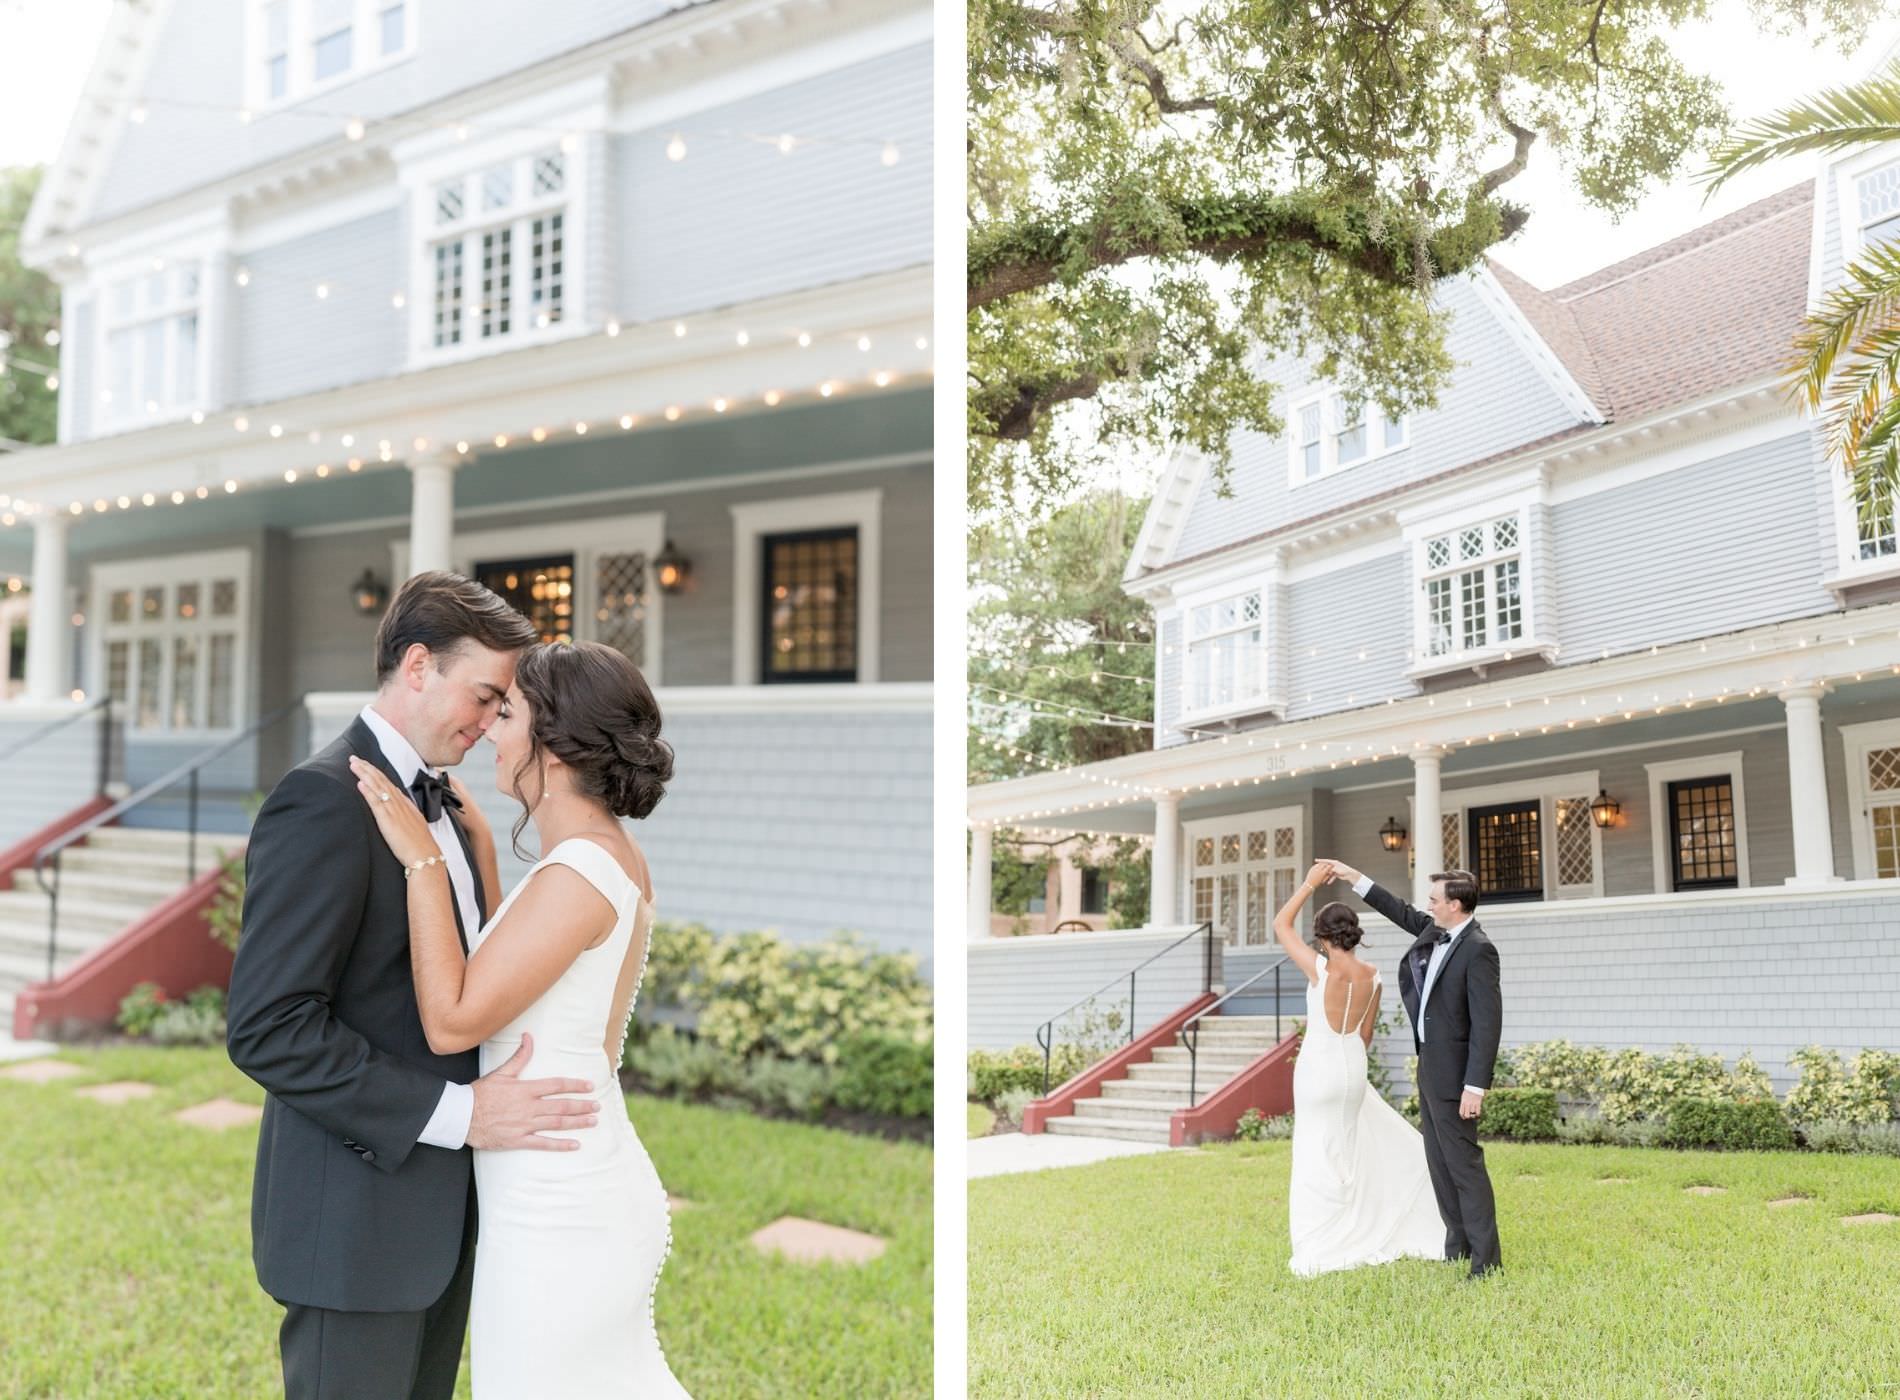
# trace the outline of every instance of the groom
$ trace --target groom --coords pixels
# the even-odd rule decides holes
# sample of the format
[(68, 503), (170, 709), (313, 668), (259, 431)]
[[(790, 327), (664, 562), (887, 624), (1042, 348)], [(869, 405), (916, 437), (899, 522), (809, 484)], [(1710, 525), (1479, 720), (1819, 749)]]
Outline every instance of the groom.
[(1490, 1087), (1501, 1034), (1502, 1014), (1498, 952), (1473, 916), (1480, 898), (1473, 875), (1457, 870), (1432, 875), (1425, 912), (1416, 909), (1350, 867), (1334, 861), (1334, 871), (1371, 907), (1416, 939), (1402, 957), (1399, 973), (1401, 996), (1413, 1025), (1418, 1061), (1418, 1088), (1426, 1159), (1439, 1210), (1447, 1228), (1446, 1258), (1469, 1261), (1473, 1279), (1497, 1269), (1501, 1264), (1494, 1196), (1476, 1133), (1484, 1095)]
[(268, 1091), (258, 1144), (252, 1211), (253, 1255), (259, 1283), (286, 1311), (279, 1337), (286, 1396), (296, 1400), (448, 1400), (455, 1389), (470, 1302), (476, 1221), (470, 1148), (554, 1150), (568, 1145), (536, 1131), (588, 1126), (594, 1103), (547, 1096), (588, 1090), (581, 1080), (521, 1080), (532, 1046), (480, 1079), (478, 1051), (438, 1056), (426, 1043), (411, 977), (405, 871), (377, 832), (348, 766), (353, 754), (374, 763), (423, 809), (449, 866), (463, 944), (486, 916), (482, 883), (440, 768), (458, 764), (494, 722), (520, 652), (538, 639), (532, 626), (491, 591), (455, 574), (415, 575), (397, 592), (375, 638), (378, 693), (341, 737), (280, 780), (254, 822), (247, 855), (242, 931), (230, 982), (228, 1048), (233, 1062)]

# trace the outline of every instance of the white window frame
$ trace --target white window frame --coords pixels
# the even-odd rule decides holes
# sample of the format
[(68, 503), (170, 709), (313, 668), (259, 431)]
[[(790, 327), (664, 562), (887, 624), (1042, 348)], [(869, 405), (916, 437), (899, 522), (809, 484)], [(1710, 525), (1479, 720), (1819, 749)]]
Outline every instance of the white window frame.
[[(1194, 898), (1196, 839), (1211, 838), (1216, 842), (1215, 874), (1233, 874), (1238, 879), (1237, 926), (1223, 945), (1233, 952), (1268, 951), (1278, 947), (1272, 932), (1272, 919), (1280, 904), (1275, 902), (1270, 873), (1279, 867), (1292, 870), (1296, 887), (1307, 866), (1307, 842), (1305, 808), (1297, 805), (1238, 814), (1196, 819), (1182, 823), (1181, 865), (1185, 874), (1185, 887), (1180, 893), (1190, 922), (1196, 922)], [(1252, 944), (1245, 941), (1247, 874), (1264, 870), (1269, 875), (1267, 923), (1263, 940)], [(1294, 852), (1290, 860), (1271, 855), (1271, 834), (1277, 827), (1291, 827), (1294, 832)], [(1269, 854), (1261, 860), (1249, 860), (1245, 844), (1248, 831), (1265, 829), (1269, 834)], [(1240, 839), (1240, 860), (1224, 868), (1219, 859), (1219, 839), (1230, 834)], [(1302, 929), (1308, 924), (1313, 905), (1310, 900), (1297, 921)], [(1216, 885), (1215, 922), (1218, 928), (1218, 889)]]
[[(1297, 488), (1340, 472), (1356, 469), (1385, 456), (1405, 450), (1410, 446), (1410, 414), (1398, 419), (1401, 435), (1397, 444), (1385, 445), (1386, 418), (1382, 408), (1369, 396), (1360, 409), (1367, 436), (1367, 453), (1343, 464), (1338, 459), (1338, 438), (1343, 429), (1344, 395), (1329, 386), (1314, 387), (1290, 402), (1288, 414), (1288, 474), (1290, 487)], [(1317, 405), (1320, 409), (1320, 471), (1311, 477), (1304, 473), (1304, 441), (1301, 436), (1304, 410)]]
[(1874, 582), (1889, 577), (1900, 576), (1900, 495), (1889, 501), (1889, 519), (1896, 527), (1894, 552), (1862, 557), (1858, 505), (1853, 481), (1836, 463), (1829, 461), (1825, 467), (1831, 480), (1837, 541), (1837, 570), (1834, 583)]
[[(246, 548), (120, 561), (92, 566), (88, 581), (89, 652), (88, 673), (93, 679), (92, 692), (104, 696), (110, 687), (106, 664), (108, 642), (122, 638), (131, 643), (124, 721), (127, 736), (136, 739), (211, 738), (238, 733), (250, 720), (252, 709), (250, 662), (255, 583), (252, 552)], [(197, 663), (196, 714), (208, 718), (211, 673), (209, 638), (212, 632), (233, 632), (231, 725), (213, 728), (208, 723), (174, 728), (169, 722), (173, 690), (174, 639), (186, 633), (204, 639)], [(159, 694), (161, 725), (137, 727), (137, 641), (150, 638), (161, 641)], [(212, 582), (223, 577), (237, 580), (236, 613), (214, 625), (209, 611)], [(180, 582), (202, 582), (202, 618), (183, 624), (175, 616), (175, 588)], [(143, 588), (163, 585), (166, 590), (166, 615), (155, 625), (136, 621)], [(109, 595), (122, 589), (133, 593), (134, 622), (127, 624), (110, 622)]]
[[(1532, 907), (1566, 899), (1604, 896), (1602, 830), (1590, 821), (1592, 880), (1589, 885), (1558, 885), (1557, 817), (1556, 803), (1564, 798), (1594, 798), (1600, 789), (1599, 772), (1590, 770), (1470, 788), (1441, 789), (1441, 815), (1455, 815), (1460, 833), (1460, 855), (1464, 869), (1472, 870), (1471, 852), (1464, 848), (1470, 837), (1466, 817), (1469, 809), (1538, 799), (1543, 861), (1542, 876), (1545, 898), (1540, 901), (1508, 901), (1505, 907)], [(1408, 829), (1416, 831), (1415, 793), (1407, 792)], [(1410, 846), (1416, 853), (1416, 836)]]
[[(1276, 575), (1270, 571), (1211, 585), (1179, 596), (1178, 612), (1181, 622), (1181, 671), (1178, 722), (1187, 723), (1261, 712), (1280, 706), (1274, 692), (1275, 678), (1272, 665), (1274, 627), (1280, 622), (1274, 613)], [(1222, 702), (1196, 703), (1195, 645), (1250, 630), (1250, 624), (1240, 623), (1196, 636), (1195, 617), (1197, 610), (1252, 595), (1259, 596), (1258, 630), (1261, 638), (1257, 654), (1253, 659), (1255, 685), (1251, 691)]]
[(1872, 837), (1871, 808), (1873, 795), (1867, 786), (1865, 772), (1867, 753), (1875, 748), (1900, 747), (1900, 718), (1839, 726), (1845, 764), (1848, 819), (1851, 831), (1855, 880), (1877, 879)]
[[(1405, 674), (1413, 680), (1466, 669), (1484, 670), (1488, 665), (1535, 653), (1550, 657), (1556, 653), (1553, 641), (1536, 633), (1535, 560), (1530, 530), (1530, 501), (1493, 498), (1490, 502), (1472, 502), (1461, 511), (1418, 521), (1406, 527), (1405, 536), (1411, 552), (1411, 585), (1413, 592), (1413, 664)], [(1475, 647), (1462, 646), (1462, 601), (1455, 581), (1476, 566), (1484, 570), (1486, 582), (1486, 643)], [(1497, 640), (1496, 565), (1514, 557), (1518, 562), (1519, 634), (1509, 639)], [(1483, 527), (1489, 536), (1497, 521), (1514, 520), (1517, 533), (1515, 552), (1490, 549), (1477, 560), (1462, 561), (1456, 557), (1457, 536), (1468, 528)], [(1445, 653), (1432, 654), (1429, 582), (1441, 578), (1453, 580), (1453, 648)], [(1432, 566), (1429, 553), (1433, 541), (1450, 536), (1454, 542), (1453, 556), (1444, 566)]]
[[(598, 173), (591, 168), (595, 143), (566, 139), (561, 133), (565, 126), (577, 133), (599, 123), (591, 113), (556, 109), (518, 117), (534, 129), (501, 133), (491, 141), (458, 143), (402, 167), (409, 210), (409, 364), (413, 368), (463, 361), (589, 333), (593, 311), (587, 296), (591, 260), (587, 237), (591, 192)], [(532, 274), (532, 222), (557, 213), (562, 216), (562, 318), (543, 326), (536, 323), (529, 302)], [(511, 325), (506, 334), (481, 336), (481, 243), (484, 233), (511, 228)], [(460, 343), (434, 344), (436, 246), (460, 239), (463, 252), (462, 333)], [(513, 169), (515, 196), (505, 209), (485, 213), (481, 205), (485, 173), (504, 164)], [(558, 153), (563, 161), (563, 188), (558, 194), (535, 197), (531, 188), (536, 159)], [(463, 186), (462, 216), (445, 224), (437, 219), (437, 191), (455, 181)]]
[(786, 532), (856, 526), (858, 534), (857, 684), (876, 684), (880, 674), (880, 618), (883, 602), (881, 582), (882, 539), (881, 526), (882, 489), (874, 489), (736, 503), (729, 507), (733, 529), (733, 685), (762, 686), (759, 663), (761, 541), (764, 536)]
[[(578, 640), (595, 640), (599, 601), (597, 563), (601, 553), (644, 552), (649, 560), (647, 612), (642, 624), (644, 655), (638, 667), (650, 686), (662, 684), (665, 596), (650, 563), (664, 548), (666, 536), (664, 512), (644, 512), (604, 518), (584, 518), (523, 527), (455, 533), (452, 544), (453, 569), (471, 577), (476, 563), (489, 559), (572, 553), (575, 560), (576, 588), (573, 635)], [(391, 540), (392, 578), (407, 579), (410, 548), (407, 538)]]
[(1673, 866), (1669, 837), (1668, 785), (1675, 781), (1708, 777), (1726, 777), (1731, 786), (1736, 832), (1736, 854), (1738, 889), (1751, 887), (1742, 750), (1645, 763), (1652, 834), (1653, 888), (1658, 895), (1675, 893), (1671, 886)]
[[(176, 421), (205, 406), (212, 308), (217, 300), (209, 285), (213, 263), (199, 255), (122, 260), (101, 267), (93, 282), (94, 309), (93, 384), (97, 402), (88, 408), (95, 436)], [(154, 322), (162, 325), (164, 338), (163, 381), (156, 392), (144, 380), (144, 357), (137, 333)], [(119, 333), (132, 334), (133, 378), (131, 392), (121, 397), (115, 379), (112, 344)], [(197, 324), (193, 363), (180, 364), (178, 323), (186, 314), (195, 317)], [(145, 301), (146, 279), (157, 277), (166, 281), (166, 296), (158, 306), (148, 306)], [(188, 269), (196, 269), (198, 284), (195, 296), (185, 297), (175, 291), (180, 276)], [(116, 306), (116, 288), (129, 282), (135, 305), (128, 315)]]
[[(257, 115), (284, 109), (415, 57), (417, 50), (421, 0), (404, 0), (404, 45), (392, 54), (381, 53), (382, 16), (386, 10), (396, 7), (387, 0), (353, 0), (351, 64), (340, 72), (319, 81), (314, 75), (314, 46), (316, 39), (312, 18), (312, 0), (288, 0), (288, 61), (284, 96), (271, 97), (265, 73), (266, 27), (265, 14), (271, 0), (246, 0), (244, 48), (246, 108)], [(371, 41), (365, 58), (365, 38)]]

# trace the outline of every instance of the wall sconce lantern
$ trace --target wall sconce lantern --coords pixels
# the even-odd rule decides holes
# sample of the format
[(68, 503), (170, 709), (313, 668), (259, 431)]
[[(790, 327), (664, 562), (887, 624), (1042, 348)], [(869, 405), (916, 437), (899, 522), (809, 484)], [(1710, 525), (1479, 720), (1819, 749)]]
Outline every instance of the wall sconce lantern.
[(371, 569), (365, 568), (362, 575), (352, 586), (352, 599), (356, 611), (362, 616), (375, 616), (380, 614), (388, 598), (388, 587), (375, 576)]
[(690, 573), (690, 563), (676, 548), (672, 541), (668, 538), (661, 553), (654, 558), (653, 566), (657, 582), (662, 592), (670, 595), (679, 593)]
[(1598, 797), (1590, 804), (1591, 815), (1594, 823), (1599, 829), (1608, 828), (1614, 824), (1620, 811), (1620, 804), (1615, 800), (1608, 797), (1606, 792), (1600, 788)]
[(1389, 817), (1387, 821), (1379, 830), (1379, 835), (1383, 848), (1387, 851), (1396, 852), (1403, 847), (1407, 833), (1406, 829), (1398, 824), (1395, 818)]

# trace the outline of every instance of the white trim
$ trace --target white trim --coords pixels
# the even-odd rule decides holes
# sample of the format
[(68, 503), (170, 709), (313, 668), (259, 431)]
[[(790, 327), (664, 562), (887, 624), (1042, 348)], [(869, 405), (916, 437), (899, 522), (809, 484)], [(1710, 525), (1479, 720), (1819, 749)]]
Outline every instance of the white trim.
[[(1280, 580), (1278, 558), (1274, 556), (1262, 571), (1257, 564), (1245, 571), (1229, 573), (1225, 578), (1204, 580), (1194, 592), (1176, 596), (1181, 632), (1180, 646), (1181, 672), (1180, 691), (1174, 698), (1176, 710), (1167, 722), (1173, 727), (1192, 727), (1201, 722), (1247, 715), (1285, 711), (1284, 678), (1273, 664), (1278, 631), (1284, 624), (1284, 609), (1277, 604), (1277, 586)], [(1259, 594), (1259, 654), (1254, 660), (1258, 683), (1254, 690), (1229, 702), (1190, 708), (1189, 701), (1193, 694), (1193, 613), (1197, 608), (1254, 593)], [(1240, 632), (1248, 629), (1238, 624), (1221, 632)]]
[[(1538, 566), (1531, 529), (1531, 511), (1545, 499), (1545, 478), (1540, 472), (1510, 497), (1464, 498), (1457, 507), (1435, 515), (1401, 514), (1402, 531), (1410, 552), (1410, 586), (1412, 597), (1412, 663), (1403, 674), (1410, 680), (1466, 669), (1482, 671), (1490, 664), (1533, 652), (1549, 658), (1556, 656), (1555, 638), (1537, 635), (1536, 577)], [(1483, 578), (1485, 641), (1470, 647), (1463, 645), (1462, 595), (1457, 580), (1473, 571)], [(1517, 564), (1517, 635), (1504, 641), (1491, 640), (1496, 629), (1498, 598), (1496, 568), (1514, 560)], [(1449, 584), (1451, 647), (1444, 652), (1432, 651), (1428, 582), (1441, 580)], [(1457, 535), (1474, 527), (1485, 531), (1485, 549), (1478, 559), (1460, 562)], [(1515, 523), (1514, 547), (1502, 550), (1493, 547), (1492, 527), (1506, 519)], [(1427, 554), (1432, 543), (1441, 539), (1452, 540), (1447, 564), (1433, 567)]]
[(1515, 345), (1530, 361), (1563, 404), (1582, 421), (1600, 424), (1606, 422), (1606, 416), (1591, 400), (1555, 351), (1532, 326), (1522, 309), (1498, 280), (1487, 262), (1481, 262), (1469, 280), (1478, 300), (1494, 317)]
[[(159, 584), (165, 587), (165, 613), (152, 631), (161, 643), (159, 699), (160, 714), (168, 721), (172, 702), (173, 641), (182, 631), (173, 613), (175, 584), (196, 581), (206, 585), (200, 597), (201, 620), (191, 633), (205, 641), (196, 658), (196, 713), (208, 720), (210, 696), (210, 634), (215, 631), (233, 633), (231, 724), (215, 728), (206, 723), (178, 729), (167, 723), (143, 729), (136, 725), (138, 697), (130, 664), (123, 726), (128, 737), (140, 740), (215, 737), (238, 732), (253, 713), (252, 634), (257, 621), (254, 554), (248, 547), (113, 561), (90, 566), (84, 596), (87, 617), (87, 669), (95, 695), (110, 689), (105, 660), (109, 631), (132, 644), (144, 640), (143, 629), (136, 619), (141, 589)], [(214, 623), (210, 616), (210, 585), (219, 577), (237, 579), (237, 612), (230, 618)], [(111, 624), (107, 610), (110, 593), (122, 589), (132, 592), (133, 623)]]
[[(594, 640), (598, 602), (596, 563), (601, 552), (643, 551), (650, 562), (665, 546), (665, 516), (661, 511), (605, 517), (584, 517), (541, 524), (453, 534), (453, 557), (456, 570), (471, 577), (482, 558), (505, 558), (543, 554), (570, 554), (574, 557), (577, 588), (572, 616), (574, 637), (581, 640)], [(650, 569), (639, 669), (652, 687), (661, 684), (664, 650), (663, 643), (664, 597)], [(409, 578), (410, 541), (405, 534), (390, 540), (392, 577), (400, 580)]]
[(1654, 885), (1657, 894), (1680, 893), (1671, 889), (1672, 869), (1668, 836), (1667, 786), (1670, 782), (1701, 777), (1727, 777), (1731, 783), (1736, 839), (1736, 861), (1739, 887), (1751, 886), (1743, 776), (1743, 751), (1735, 750), (1646, 763)]
[[(1366, 433), (1366, 452), (1348, 464), (1337, 461), (1337, 440), (1343, 427), (1338, 418), (1344, 406), (1344, 394), (1337, 388), (1322, 381), (1307, 385), (1290, 403), (1286, 414), (1287, 474), (1289, 490), (1296, 490), (1335, 475), (1357, 469), (1411, 447), (1411, 414), (1399, 418), (1402, 436), (1398, 444), (1388, 445), (1385, 440), (1386, 417), (1383, 408), (1369, 396), (1361, 404), (1361, 421)], [(1310, 476), (1303, 473), (1303, 442), (1300, 435), (1304, 410), (1317, 406), (1320, 411), (1319, 437), (1320, 467), (1318, 473)]]
[(416, 57), (421, 0), (401, 0), (404, 13), (404, 46), (389, 54), (382, 51), (380, 19), (384, 10), (395, 6), (382, 0), (352, 0), (350, 66), (321, 80), (314, 76), (314, 34), (311, 19), (312, 0), (285, 0), (287, 15), (285, 95), (271, 97), (262, 69), (265, 56), (263, 13), (272, 0), (247, 0), (244, 17), (244, 91), (248, 108), (257, 118), (285, 111)]
[[(1599, 772), (1594, 769), (1478, 786), (1456, 787), (1446, 784), (1441, 776), (1441, 816), (1455, 816), (1459, 822), (1460, 844), (1459, 855), (1465, 869), (1473, 869), (1465, 816), (1471, 808), (1538, 799), (1542, 860), (1540, 874), (1546, 898), (1538, 903), (1602, 897), (1604, 889), (1602, 832), (1591, 819), (1592, 880), (1587, 895), (1576, 893), (1587, 888), (1581, 885), (1563, 886), (1558, 883), (1558, 835), (1555, 805), (1559, 799), (1582, 797), (1593, 800), (1600, 787)], [(1407, 793), (1408, 825), (1416, 832), (1417, 821), (1413, 793)], [(1505, 901), (1511, 907), (1527, 901)]]
[(882, 487), (856, 491), (730, 504), (733, 529), (733, 685), (760, 685), (758, 658), (759, 632), (760, 540), (767, 533), (852, 526), (858, 529), (857, 684), (875, 684), (880, 674), (881, 563), (883, 551), (881, 523)]
[(1200, 496), (1209, 468), (1208, 459), (1201, 453), (1184, 447), (1171, 456), (1162, 470), (1136, 542), (1123, 573), (1124, 586), (1135, 584), (1146, 571), (1162, 567), (1177, 545), (1183, 528)]
[(1900, 719), (1890, 719), (1839, 726), (1847, 783), (1847, 811), (1851, 832), (1855, 880), (1876, 879), (1871, 827), (1871, 796), (1866, 783), (1866, 755), (1873, 748), (1900, 746)]

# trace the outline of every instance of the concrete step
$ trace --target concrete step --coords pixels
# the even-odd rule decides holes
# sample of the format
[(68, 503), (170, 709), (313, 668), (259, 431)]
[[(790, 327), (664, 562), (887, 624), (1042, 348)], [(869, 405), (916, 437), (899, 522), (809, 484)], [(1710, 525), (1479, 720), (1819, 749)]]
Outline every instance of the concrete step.
[[(126, 850), (148, 853), (176, 853), (181, 860), (191, 841), (187, 831), (164, 828), (111, 825), (97, 828), (88, 835), (86, 844), (92, 847)], [(248, 835), (241, 832), (209, 832), (201, 828), (197, 839), (201, 848), (242, 847)]]
[[(185, 884), (184, 880), (154, 879), (138, 871), (78, 870), (62, 868), (57, 881), (62, 908), (70, 901), (76, 900), (104, 905), (123, 905), (135, 911), (149, 909), (176, 894)], [(29, 869), (14, 872), (12, 890), (42, 900), (46, 897), (35, 873)]]
[(1076, 1101), (1075, 1112), (1083, 1117), (1112, 1119), (1121, 1122), (1166, 1128), (1177, 1106), (1170, 1103), (1152, 1104), (1137, 1100), (1113, 1097), (1096, 1097)]
[(1048, 1132), (1065, 1135), (1108, 1138), (1165, 1145), (1170, 1141), (1167, 1126), (1156, 1128), (1119, 1119), (1085, 1115), (1066, 1115), (1048, 1119)]
[[(20, 990), (47, 980), (47, 968), (43, 943), (36, 955), (0, 950), (0, 991), (16, 995)], [(69, 951), (62, 946), (55, 965), (55, 977), (79, 960), (81, 954)]]
[(1105, 1083), (1100, 1087), (1104, 1098), (1156, 1107), (1183, 1108), (1188, 1106), (1188, 1095), (1185, 1079), (1179, 1088), (1149, 1080), (1118, 1080)]
[[(59, 908), (59, 926), (62, 938), (67, 931), (93, 931), (117, 933), (148, 911), (151, 905), (142, 903), (111, 903), (73, 898), (69, 893), (62, 893)], [(24, 924), (45, 929), (49, 919), (49, 901), (37, 892), (13, 891), (0, 892), (0, 923)]]
[[(1161, 1091), (1186, 1093), (1190, 1085), (1190, 1076), (1187, 1066), (1130, 1066), (1130, 1075), (1124, 1082), (1141, 1086), (1144, 1092)], [(1202, 1097), (1228, 1082), (1239, 1071), (1211, 1070), (1204, 1066), (1193, 1078), (1194, 1087)]]
[[(0, 951), (39, 957), (43, 965), (48, 936), (45, 922), (29, 923), (0, 919)], [(57, 953), (63, 959), (69, 952), (77, 958), (118, 937), (119, 930), (72, 929), (61, 924)]]
[[(147, 851), (131, 846), (105, 846), (79, 845), (65, 849), (61, 857), (62, 870), (70, 875), (106, 872), (142, 879), (164, 880), (181, 887), (190, 881), (191, 875), (186, 851)], [(197, 855), (197, 873), (202, 876), (217, 865), (221, 852), (242, 856), (243, 842), (216, 844), (201, 841)]]
[(1211, 1066), (1234, 1069), (1243, 1068), (1257, 1059), (1264, 1050), (1257, 1053), (1247, 1049), (1211, 1049), (1203, 1042), (1196, 1057), (1186, 1046), (1159, 1046), (1152, 1053), (1152, 1064), (1173, 1064), (1185, 1067), (1197, 1057), (1202, 1070)]

